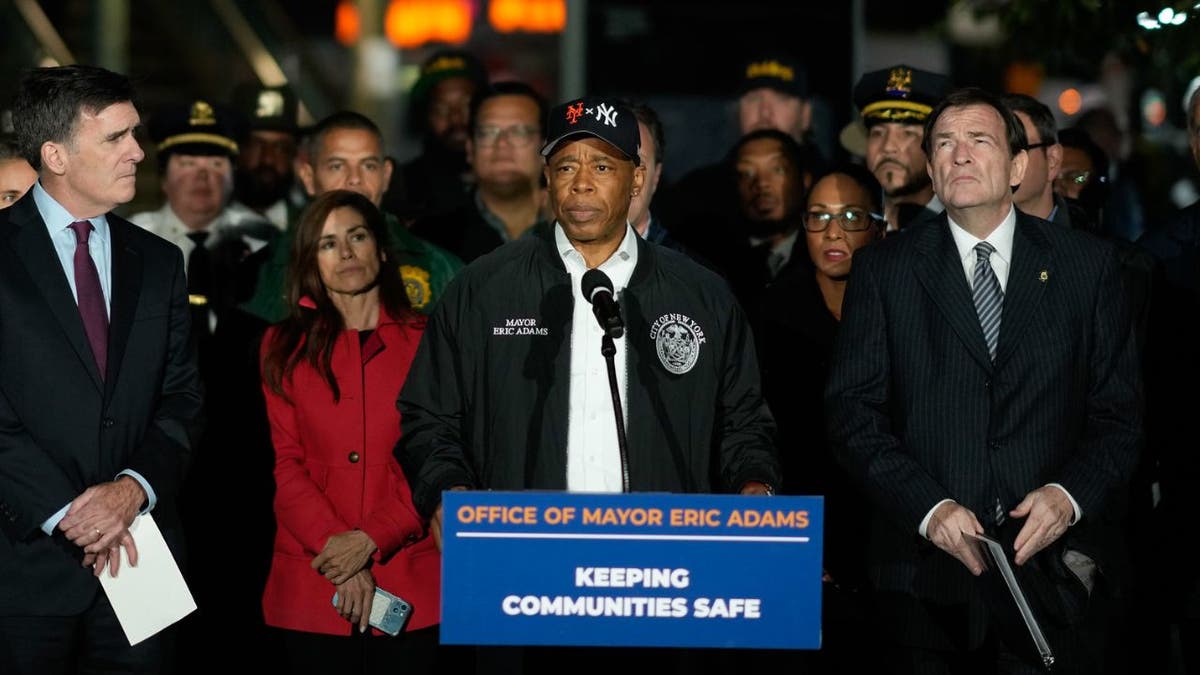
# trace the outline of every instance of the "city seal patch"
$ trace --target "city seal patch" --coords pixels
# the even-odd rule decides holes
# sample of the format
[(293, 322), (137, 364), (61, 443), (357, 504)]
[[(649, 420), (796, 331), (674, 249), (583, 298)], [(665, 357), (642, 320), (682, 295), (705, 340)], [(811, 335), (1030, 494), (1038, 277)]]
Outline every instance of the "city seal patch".
[(661, 316), (651, 325), (650, 338), (655, 342), (657, 354), (664, 368), (673, 374), (680, 375), (687, 373), (694, 367), (699, 357), (701, 348), (706, 340), (703, 330), (696, 322), (686, 315), (674, 313), (669, 313)]

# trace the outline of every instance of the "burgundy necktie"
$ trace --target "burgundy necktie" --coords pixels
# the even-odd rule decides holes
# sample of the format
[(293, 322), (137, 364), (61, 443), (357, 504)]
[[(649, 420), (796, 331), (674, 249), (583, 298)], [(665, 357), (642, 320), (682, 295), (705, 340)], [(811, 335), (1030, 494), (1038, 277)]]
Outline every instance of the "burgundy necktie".
[(88, 242), (92, 224), (88, 221), (71, 222), (70, 228), (74, 231), (77, 241), (73, 262), (78, 305), (81, 317), (101, 378), (105, 378), (106, 373), (108, 330), (108, 318), (106, 305), (97, 269), (90, 254)]

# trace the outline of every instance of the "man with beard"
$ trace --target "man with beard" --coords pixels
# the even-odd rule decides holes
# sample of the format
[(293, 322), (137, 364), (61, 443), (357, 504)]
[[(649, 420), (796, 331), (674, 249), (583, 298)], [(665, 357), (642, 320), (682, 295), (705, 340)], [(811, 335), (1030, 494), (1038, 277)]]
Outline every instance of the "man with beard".
[(949, 79), (945, 76), (901, 64), (892, 67), (865, 73), (855, 86), (853, 98), (860, 111), (861, 121), (852, 122), (842, 133), (842, 143), (850, 150), (861, 146), (865, 126), (865, 165), (872, 171), (884, 190), (884, 213), (889, 232), (902, 229), (919, 218), (937, 215), (944, 209), (935, 194), (926, 168), (927, 158), (922, 148), (923, 124), (934, 106), (949, 89)]
[(383, 208), (404, 218), (443, 214), (463, 206), (470, 206), (472, 202), (468, 184), (470, 173), (466, 152), (469, 131), (468, 122), (472, 98), (487, 86), (487, 75), (483, 66), (475, 56), (463, 50), (445, 50), (434, 53), (422, 66), (420, 77), (411, 90), (409, 121), (422, 136), (423, 152), (413, 160), (400, 166), (390, 182)]
[(765, 129), (749, 133), (740, 139), (730, 155), (730, 162), (734, 169), (740, 212), (736, 221), (740, 233), (735, 245), (727, 247), (722, 256), (714, 261), (725, 273), (742, 306), (749, 311), (758, 306), (758, 298), (764, 288), (790, 261), (801, 222), (801, 210), (806, 184), (810, 178), (803, 157), (803, 150), (792, 137), (776, 130)]
[(518, 238), (540, 221), (544, 195), (541, 185), (542, 157), (537, 153), (545, 134), (542, 126), (547, 107), (544, 98), (528, 85), (520, 82), (499, 82), (474, 98), (471, 105), (470, 132), (466, 148), (476, 185), (472, 201), (446, 214), (429, 216), (418, 221), (413, 227), (414, 233), (450, 251), (467, 263), (507, 242)]
[[(812, 119), (806, 71), (801, 63), (782, 50), (765, 50), (744, 62), (738, 76), (736, 110), (740, 133), (744, 135), (763, 130), (774, 130), (792, 139), (803, 159), (798, 165), (815, 171), (823, 161), (820, 151), (808, 139)], [(690, 250), (713, 262), (727, 256), (730, 245), (728, 223), (739, 214), (738, 196), (728, 180), (732, 168), (728, 156), (721, 162), (696, 169), (662, 192), (658, 212), (672, 228), (672, 235)]]
[(249, 131), (241, 140), (235, 181), (237, 201), (233, 207), (237, 210), (255, 213), (269, 221), (283, 232), (298, 215), (304, 200), (297, 194), (293, 194), (295, 179), (293, 165), (297, 155), (298, 139), (297, 111), (298, 103), (295, 94), (286, 86), (262, 87), (252, 84), (243, 84), (234, 93), (233, 106), (249, 120)]

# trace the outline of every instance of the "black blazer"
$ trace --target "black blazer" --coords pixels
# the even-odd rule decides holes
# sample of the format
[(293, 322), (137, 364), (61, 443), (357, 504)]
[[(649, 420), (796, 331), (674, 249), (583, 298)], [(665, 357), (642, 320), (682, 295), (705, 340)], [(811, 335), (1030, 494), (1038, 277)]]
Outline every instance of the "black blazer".
[[(1115, 537), (1122, 496), (1142, 440), (1140, 373), (1116, 253), (1110, 244), (1018, 212), (995, 365), (990, 359), (946, 215), (856, 252), (826, 394), (830, 439), (835, 454), (869, 496), (875, 509), (870, 555), (872, 580), (880, 591), (940, 605), (967, 602), (972, 595), (971, 576), (962, 564), (918, 536), (919, 523), (938, 501), (950, 497), (971, 510), (987, 526), (996, 497), (1008, 511), (1032, 490), (1052, 481), (1062, 484), (1079, 503), (1084, 517), (1063, 536), (1067, 545), (1094, 558), (1105, 572), (1113, 572), (1122, 550)], [(975, 626), (962, 626), (970, 630), (970, 643), (982, 638)]]
[(179, 538), (175, 501), (194, 437), (201, 399), (194, 358), (188, 349), (189, 314), (182, 256), (178, 248), (110, 213), (112, 259), (108, 372), (102, 380), (89, 346), (74, 297), (31, 192), (7, 210), (0, 211), (0, 531), (0, 614), (63, 616), (80, 613), (89, 606), (99, 586), (89, 570), (80, 567), (81, 551), (58, 533), (49, 538), (40, 529), (41, 524), (91, 485), (112, 480), (124, 469), (134, 469), (148, 481), (158, 497), (154, 515), (169, 543)]
[(824, 568), (841, 588), (861, 588), (865, 582), (866, 525), (868, 521), (867, 506), (859, 490), (849, 481), (844, 468), (837, 464), (828, 446), (823, 395), (828, 379), (833, 346), (839, 323), (827, 308), (802, 233), (791, 260), (775, 280), (764, 291), (755, 333), (759, 350), (764, 395), (778, 426), (778, 445), (783, 474), (782, 494), (824, 496)]

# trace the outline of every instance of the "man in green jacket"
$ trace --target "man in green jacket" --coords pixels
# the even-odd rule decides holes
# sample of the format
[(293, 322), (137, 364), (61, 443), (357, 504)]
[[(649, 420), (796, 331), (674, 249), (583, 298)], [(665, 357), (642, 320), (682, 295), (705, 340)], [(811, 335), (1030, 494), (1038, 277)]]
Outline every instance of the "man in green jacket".
[[(307, 161), (298, 167), (298, 174), (310, 198), (335, 189), (345, 189), (361, 193), (379, 207), (393, 171), (393, 164), (384, 154), (382, 133), (371, 120), (355, 112), (341, 111), (324, 118), (313, 129), (308, 139)], [(446, 251), (410, 233), (394, 215), (385, 214), (389, 229), (390, 243), (412, 307), (423, 313), (430, 313), (446, 286), (463, 265), (459, 259)], [(272, 323), (283, 319), (287, 314), (283, 291), (293, 232), (290, 228), (273, 245), (259, 273), (254, 295), (242, 308), (248, 312)]]

